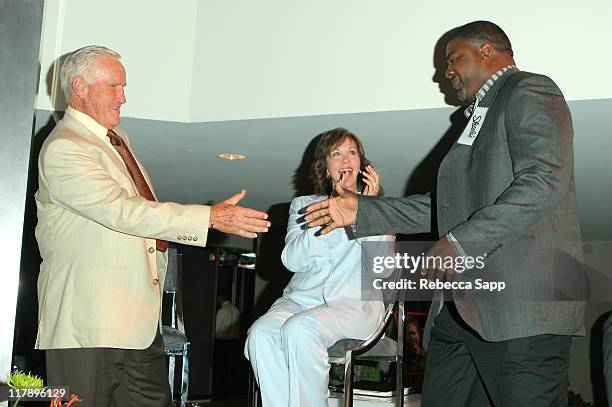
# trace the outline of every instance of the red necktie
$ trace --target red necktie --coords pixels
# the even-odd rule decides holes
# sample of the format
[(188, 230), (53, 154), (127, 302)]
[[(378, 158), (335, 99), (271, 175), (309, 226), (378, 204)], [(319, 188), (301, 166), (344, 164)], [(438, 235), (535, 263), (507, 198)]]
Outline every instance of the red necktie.
[[(150, 201), (156, 201), (156, 200), (139, 167), (134, 157), (119, 135), (118, 135), (112, 130), (108, 130), (107, 136), (109, 137), (111, 143), (117, 151), (123, 160), (140, 196)], [(156, 242), (156, 249), (164, 253), (168, 247), (168, 241), (158, 239)]]

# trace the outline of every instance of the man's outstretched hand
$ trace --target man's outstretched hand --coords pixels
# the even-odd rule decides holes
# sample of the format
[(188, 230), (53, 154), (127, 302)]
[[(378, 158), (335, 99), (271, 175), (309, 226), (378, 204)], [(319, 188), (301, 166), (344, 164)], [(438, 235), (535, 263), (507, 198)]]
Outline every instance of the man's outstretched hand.
[(352, 225), (355, 221), (356, 217), (358, 203), (357, 194), (348, 190), (342, 188), (341, 182), (337, 182), (335, 187), (336, 195), (322, 201), (312, 204), (305, 208), (305, 216), (304, 218), (307, 223), (308, 227), (325, 226), (319, 233), (324, 235), (338, 228)]
[(234, 195), (222, 202), (212, 205), (210, 215), (209, 228), (223, 232), (237, 235), (248, 238), (256, 238), (258, 233), (262, 233), (267, 232), (271, 224), (265, 220), (269, 217), (266, 213), (249, 208), (238, 206), (238, 202), (244, 198), (246, 194), (246, 190), (241, 190), (240, 193)]

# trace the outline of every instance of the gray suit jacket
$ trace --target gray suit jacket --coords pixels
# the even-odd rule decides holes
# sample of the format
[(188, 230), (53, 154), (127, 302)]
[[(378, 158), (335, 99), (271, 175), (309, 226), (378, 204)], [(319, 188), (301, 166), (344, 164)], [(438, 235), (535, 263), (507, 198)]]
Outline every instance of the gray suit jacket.
[[(475, 257), (486, 255), (486, 271), (514, 282), (513, 292), (506, 294), (479, 295), (466, 291), (453, 293), (455, 304), (463, 319), (486, 340), (497, 341), (542, 334), (580, 334), (583, 330), (584, 301), (566, 300), (557, 292), (545, 297), (540, 288), (549, 288), (542, 280), (559, 278), (557, 271), (562, 263), (566, 273), (569, 264), (577, 264), (581, 259), (580, 232), (577, 214), (573, 170), (573, 132), (570, 112), (561, 92), (549, 77), (525, 72), (518, 72), (499, 78), (478, 105), (489, 108), (480, 132), (471, 146), (455, 143), (440, 165), (437, 178), (436, 209), (440, 236), (451, 232), (468, 254)], [(410, 234), (430, 232), (432, 202), (428, 194), (397, 198), (376, 198), (360, 196), (355, 230), (357, 235), (388, 231)], [(441, 307), (442, 292), (436, 292), (428, 321), (430, 327)], [(470, 271), (455, 278), (470, 279)]]

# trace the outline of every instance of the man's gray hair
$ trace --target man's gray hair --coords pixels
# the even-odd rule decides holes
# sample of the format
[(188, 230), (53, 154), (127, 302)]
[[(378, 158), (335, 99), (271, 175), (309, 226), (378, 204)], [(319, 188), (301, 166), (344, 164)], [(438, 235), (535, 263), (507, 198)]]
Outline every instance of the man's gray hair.
[(60, 72), (60, 85), (68, 103), (72, 94), (72, 83), (74, 78), (79, 75), (85, 78), (86, 82), (92, 80), (91, 75), (95, 73), (97, 59), (102, 56), (108, 56), (119, 59), (121, 58), (120, 54), (105, 47), (96, 45), (90, 45), (77, 50), (67, 57), (62, 66)]

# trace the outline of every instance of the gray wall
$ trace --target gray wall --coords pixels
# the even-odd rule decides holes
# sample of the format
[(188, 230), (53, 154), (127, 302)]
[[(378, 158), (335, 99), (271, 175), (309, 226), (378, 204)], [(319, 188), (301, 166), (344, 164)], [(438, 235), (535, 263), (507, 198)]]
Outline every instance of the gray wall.
[[(299, 189), (292, 182), (310, 142), (321, 132), (339, 126), (347, 127), (357, 133), (364, 143), (367, 155), (380, 171), (386, 196), (399, 196), (425, 190), (444, 149), (453, 140), (456, 129), (451, 129), (451, 116), (457, 109), (443, 108), (402, 111), (234, 121), (190, 124), (125, 118), (121, 126), (128, 131), (133, 146), (152, 177), (157, 192), (161, 199), (189, 203), (219, 201), (243, 188), (249, 191), (243, 204), (266, 210), (277, 204), (289, 201)], [(612, 139), (609, 133), (612, 126), (612, 98), (570, 102), (575, 131), (575, 170), (580, 214), (584, 238), (588, 240), (612, 238), (612, 216), (609, 209), (612, 205), (612, 172), (609, 168)], [(217, 153), (238, 152), (248, 155), (246, 161), (229, 161), (216, 158)], [(49, 121), (49, 111), (37, 111), (37, 131)]]
[(0, 0), (0, 72), (0, 138), (3, 142), (0, 152), (0, 212), (0, 241), (4, 254), (2, 264), (2, 283), (0, 291), (0, 322), (3, 332), (0, 336), (0, 381), (4, 381), (10, 371), (13, 346), (13, 330), (15, 323), (15, 313), (18, 289), (23, 224), (31, 140), (32, 134), (35, 98), (38, 80), (38, 59), (43, 7), (43, 0)]

